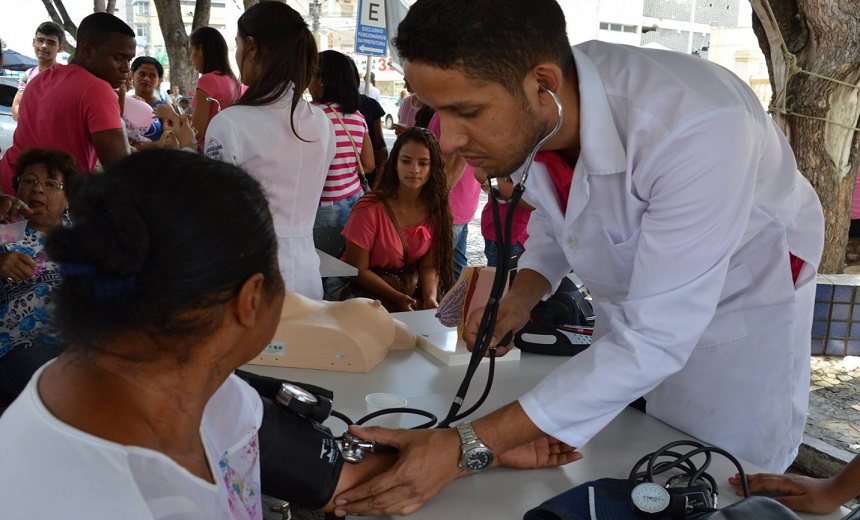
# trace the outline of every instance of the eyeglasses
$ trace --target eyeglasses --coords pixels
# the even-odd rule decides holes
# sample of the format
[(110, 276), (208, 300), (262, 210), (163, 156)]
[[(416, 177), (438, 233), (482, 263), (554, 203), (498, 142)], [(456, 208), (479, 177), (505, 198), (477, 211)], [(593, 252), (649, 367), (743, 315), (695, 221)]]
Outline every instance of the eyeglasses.
[(43, 38), (42, 37), (38, 37), (33, 39), (33, 41), (39, 45), (46, 45), (49, 47), (55, 47), (59, 46), (59, 42), (55, 40)]
[(34, 176), (28, 175), (23, 175), (18, 177), (18, 182), (19, 186), (24, 186), (32, 188), (41, 183), (45, 189), (55, 191), (63, 191), (64, 187), (64, 183), (54, 179), (49, 179), (41, 180)]

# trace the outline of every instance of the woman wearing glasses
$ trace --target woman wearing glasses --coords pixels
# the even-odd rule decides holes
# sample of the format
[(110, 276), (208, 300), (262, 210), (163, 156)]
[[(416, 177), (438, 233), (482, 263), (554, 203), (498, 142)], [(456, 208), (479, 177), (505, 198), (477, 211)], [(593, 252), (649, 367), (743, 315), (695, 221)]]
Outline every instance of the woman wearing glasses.
[(8, 236), (0, 232), (0, 405), (5, 400), (11, 401), (21, 390), (35, 370), (44, 362), (60, 353), (60, 342), (53, 326), (52, 313), (53, 291), (58, 287), (60, 280), (57, 265), (47, 259), (44, 250), (46, 232), (52, 228), (63, 225), (63, 217), (68, 206), (64, 186), (76, 172), (76, 162), (73, 156), (63, 150), (29, 149), (22, 153), (17, 164), (16, 176), (14, 180), (19, 206), (26, 205), (29, 209), (23, 217), (28, 221), (22, 237)]

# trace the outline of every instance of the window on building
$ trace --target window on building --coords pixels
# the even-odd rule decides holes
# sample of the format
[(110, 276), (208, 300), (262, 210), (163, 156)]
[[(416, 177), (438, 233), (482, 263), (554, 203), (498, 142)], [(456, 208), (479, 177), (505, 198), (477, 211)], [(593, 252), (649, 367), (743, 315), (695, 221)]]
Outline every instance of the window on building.
[(635, 25), (622, 24), (605, 22), (600, 22), (599, 27), (602, 30), (606, 30), (616, 32), (636, 33), (639, 27)]
[(141, 37), (146, 38), (149, 36), (149, 26), (147, 25), (137, 25), (136, 28), (136, 33), (137, 37)]
[(136, 15), (150, 15), (149, 4), (149, 0), (139, 0), (134, 3), (134, 7)]

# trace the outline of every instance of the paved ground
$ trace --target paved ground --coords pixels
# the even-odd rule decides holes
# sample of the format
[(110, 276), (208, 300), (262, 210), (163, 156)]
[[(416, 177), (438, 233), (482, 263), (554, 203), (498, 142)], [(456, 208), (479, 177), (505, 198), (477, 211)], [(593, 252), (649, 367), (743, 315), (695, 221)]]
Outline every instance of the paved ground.
[(810, 408), (807, 420), (806, 435), (821, 440), (832, 446), (855, 454), (860, 453), (860, 390), (857, 383), (860, 379), (860, 358), (851, 356), (841, 357), (822, 357), (814, 356), (812, 360), (812, 371), (810, 393)]

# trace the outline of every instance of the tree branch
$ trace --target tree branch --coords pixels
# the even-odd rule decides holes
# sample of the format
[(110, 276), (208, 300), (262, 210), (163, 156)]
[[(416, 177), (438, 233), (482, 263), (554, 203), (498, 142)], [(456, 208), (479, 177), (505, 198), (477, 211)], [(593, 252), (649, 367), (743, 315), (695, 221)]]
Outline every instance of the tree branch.
[(210, 17), (211, 7), (211, 0), (196, 0), (194, 14), (192, 22), (192, 31), (199, 27), (208, 26)]
[[(70, 18), (63, 4), (62, 0), (41, 0), (52, 21), (59, 25), (77, 41), (77, 26)], [(71, 54), (75, 51), (75, 47), (70, 44), (66, 38), (64, 49)]]

